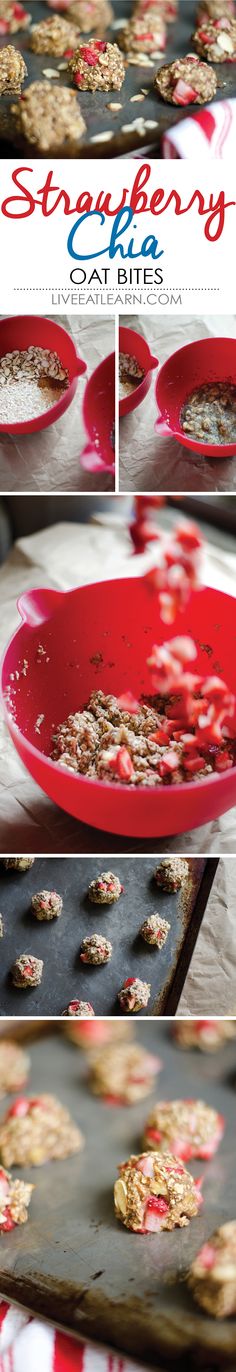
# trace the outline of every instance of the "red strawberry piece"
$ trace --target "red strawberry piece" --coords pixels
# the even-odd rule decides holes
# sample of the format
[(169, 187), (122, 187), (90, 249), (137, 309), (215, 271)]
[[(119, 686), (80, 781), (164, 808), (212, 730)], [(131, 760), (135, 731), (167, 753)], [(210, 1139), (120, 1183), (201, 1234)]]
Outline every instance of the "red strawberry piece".
[(80, 47), (80, 55), (87, 65), (92, 67), (97, 65), (99, 61), (99, 52), (94, 48), (89, 49), (88, 47)]
[(118, 706), (121, 711), (123, 710), (131, 714), (136, 714), (139, 710), (139, 704), (130, 690), (120, 696), (117, 701)]
[(64, 56), (69, 59), (73, 56), (73, 49), (69, 48), (64, 51)]
[[(5, 1196), (7, 1196), (9, 1192), (9, 1180), (4, 1168), (0, 1168), (0, 1192), (1, 1200), (5, 1194)], [(0, 1209), (1, 1207), (1, 1201), (0, 1203)]]
[(24, 9), (21, 4), (20, 4), (15, 3), (14, 6), (13, 14), (16, 19), (24, 19), (26, 16), (26, 12)]
[(100, 51), (102, 52), (106, 51), (107, 45), (107, 44), (105, 41), (97, 40), (96, 41), (94, 44), (95, 48)]
[(221, 751), (218, 755), (215, 766), (216, 766), (216, 771), (222, 772), (229, 769), (233, 768), (233, 758), (229, 754), (229, 753), (225, 751)]
[(202, 540), (197, 527), (194, 523), (189, 522), (189, 524), (179, 525), (175, 533), (175, 537), (180, 544), (186, 549), (193, 551), (202, 547)]
[(185, 771), (189, 773), (193, 774), (202, 769), (204, 764), (204, 760), (199, 754), (194, 757), (187, 757), (183, 759), (183, 763)]
[(0, 36), (3, 35), (7, 34), (9, 31), (9, 22), (3, 19), (1, 19), (0, 22)]
[(33, 968), (30, 964), (26, 964), (24, 968), (24, 975), (26, 974), (32, 976), (33, 974)]
[(159, 729), (154, 733), (148, 736), (150, 740), (157, 743), (161, 746), (166, 744), (167, 738), (167, 731), (164, 727)]
[(126, 747), (121, 747), (118, 752), (116, 760), (116, 769), (119, 775), (122, 780), (130, 780), (133, 775), (134, 771), (133, 765), (128, 751)]
[(174, 751), (170, 749), (164, 755), (159, 765), (159, 773), (161, 777), (164, 777), (170, 775), (178, 769), (179, 763), (179, 757)]
[(128, 986), (134, 983), (135, 979), (134, 977), (131, 977), (127, 979), (126, 980), (124, 983), (124, 987)]
[(197, 91), (184, 81), (181, 77), (177, 82), (173, 88), (173, 93), (174, 103), (175, 103), (181, 106), (185, 106), (192, 103), (195, 103), (197, 99)]
[(82, 85), (82, 81), (83, 79), (80, 73), (77, 72), (73, 74), (73, 78), (74, 82), (77, 86), (81, 86)]
[(30, 1103), (29, 1099), (23, 1097), (19, 1097), (12, 1105), (9, 1109), (7, 1113), (7, 1118), (14, 1117), (23, 1118), (28, 1114), (30, 1107)]
[(184, 752), (191, 753), (196, 751), (196, 742), (195, 738), (193, 734), (182, 733), (180, 736), (182, 742), (184, 746)]
[(206, 1270), (209, 1270), (213, 1267), (216, 1260), (216, 1253), (212, 1245), (205, 1243), (200, 1251), (199, 1256), (200, 1261), (202, 1265)]
[(203, 1197), (201, 1193), (201, 1187), (203, 1179), (202, 1175), (200, 1178), (194, 1179), (194, 1184), (198, 1202), (198, 1203), (200, 1207), (203, 1203)]
[(157, 1130), (153, 1128), (149, 1128), (147, 1132), (147, 1138), (151, 1140), (153, 1140), (157, 1143), (161, 1141), (161, 1133)]
[(147, 1209), (161, 1216), (166, 1214), (169, 1209), (169, 1205), (161, 1195), (159, 1196), (150, 1196), (147, 1202), (146, 1210)]
[(2, 1217), (0, 1223), (0, 1231), (2, 1230), (5, 1232), (10, 1232), (15, 1226), (15, 1222), (11, 1216), (8, 1208), (3, 1212)]

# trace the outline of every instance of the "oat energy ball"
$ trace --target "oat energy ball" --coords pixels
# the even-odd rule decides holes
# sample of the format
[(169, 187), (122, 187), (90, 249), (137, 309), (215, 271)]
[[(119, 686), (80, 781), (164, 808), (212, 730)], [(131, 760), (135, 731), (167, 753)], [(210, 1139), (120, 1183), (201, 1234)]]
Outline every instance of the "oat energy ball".
[(194, 1298), (198, 1304), (209, 1314), (218, 1318), (223, 1318), (236, 1314), (236, 1219), (222, 1225), (204, 1244), (191, 1265), (188, 1281)]
[(208, 19), (213, 19), (229, 17), (235, 17), (235, 0), (199, 0), (196, 18), (197, 26), (208, 22)]
[(60, 916), (63, 906), (63, 901), (61, 896), (55, 891), (44, 890), (37, 893), (32, 896), (31, 907), (34, 914), (38, 921), (50, 921), (55, 918)]
[(236, 59), (236, 19), (222, 15), (224, 16), (214, 20), (209, 20), (195, 31), (193, 38), (195, 48), (200, 57), (204, 57), (207, 62), (221, 63), (235, 61)]
[(70, 49), (76, 48), (79, 40), (79, 29), (73, 24), (69, 22), (61, 16), (55, 14), (54, 16), (44, 19), (40, 23), (33, 25), (30, 34), (30, 46), (33, 51), (38, 54), (49, 54), (55, 57), (59, 57), (64, 55), (70, 54)]
[(72, 1020), (77, 1019), (81, 1019), (85, 1020), (93, 1018), (95, 1013), (93, 1007), (90, 1003), (80, 1000), (76, 999), (71, 1001), (67, 1007), (67, 1009), (62, 1012), (62, 1017), (72, 1018)]
[(25, 857), (14, 857), (2, 859), (4, 867), (9, 870), (14, 870), (22, 872), (30, 869), (34, 865), (35, 858)]
[(151, 985), (138, 978), (131, 977), (127, 979), (118, 994), (118, 999), (122, 1010), (126, 1013), (137, 1013), (147, 1006), (150, 996)]
[(95, 934), (84, 938), (81, 945), (80, 960), (85, 963), (97, 965), (106, 963), (111, 957), (112, 953), (112, 943), (101, 934)]
[(17, 1179), (13, 1179), (8, 1171), (7, 1172), (3, 1166), (0, 1170), (0, 1232), (9, 1232), (19, 1224), (25, 1223), (28, 1218), (28, 1209), (30, 1202), (33, 1189), (33, 1185)]
[(89, 1082), (93, 1093), (102, 1097), (108, 1103), (119, 1105), (131, 1105), (146, 1097), (152, 1090), (154, 1086), (156, 1073), (161, 1070), (162, 1064), (159, 1058), (147, 1052), (141, 1045), (133, 1044), (126, 1044), (122, 1043), (111, 1044), (103, 1049), (103, 1052), (98, 1052), (92, 1063), (90, 1071)]
[(187, 877), (189, 872), (188, 864), (186, 860), (177, 857), (175, 858), (167, 858), (163, 859), (155, 871), (154, 876), (157, 886), (168, 892), (177, 892), (182, 886), (184, 881)]
[[(112, 24), (113, 18), (113, 10), (109, 0), (72, 0), (66, 11), (66, 16), (76, 24), (82, 33), (88, 33), (94, 30), (97, 36), (104, 33), (106, 29)], [(58, 8), (56, 0), (53, 7)]]
[(156, 1232), (187, 1226), (191, 1218), (196, 1216), (202, 1200), (199, 1184), (193, 1178), (184, 1166), (169, 1152), (163, 1156), (158, 1151), (152, 1154), (147, 1152), (137, 1156), (133, 1155), (119, 1167), (120, 1176), (114, 1187), (115, 1213), (127, 1228), (140, 1233)]
[(29, 1165), (40, 1165), (53, 1159), (64, 1159), (79, 1151), (82, 1147), (84, 1141), (80, 1131), (72, 1120), (68, 1111), (55, 1097), (48, 1094), (44, 1094), (36, 1098), (19, 1097), (6, 1113), (0, 1125), (0, 1156), (4, 1166), (17, 1164), (21, 1166)]
[(112, 44), (101, 40), (91, 39), (85, 44), (79, 45), (68, 64), (69, 69), (72, 73), (73, 81), (77, 88), (83, 90), (120, 90), (123, 84), (125, 73), (125, 68), (123, 58), (117, 44)]
[(32, 955), (22, 954), (17, 958), (12, 966), (11, 972), (11, 976), (13, 984), (16, 988), (25, 989), (31, 987), (35, 987), (40, 985), (42, 979), (43, 967), (43, 961)]
[[(63, 1026), (65, 1035), (78, 1047), (85, 1050), (93, 1059), (103, 1045), (107, 1046), (112, 1042), (122, 1039), (127, 1041), (131, 1036), (131, 1026), (118, 1020), (94, 1019), (88, 1018), (78, 1025), (77, 1021), (69, 1016), (69, 1023)], [(76, 1002), (80, 1005), (84, 1002)], [(92, 1008), (90, 1005), (90, 1013)]]
[(126, 54), (141, 54), (161, 53), (165, 51), (166, 41), (166, 30), (164, 21), (160, 12), (154, 10), (143, 17), (135, 16), (118, 32), (118, 38), (119, 44)]
[(185, 1049), (197, 1048), (203, 1051), (215, 1051), (236, 1036), (236, 1020), (218, 1019), (194, 1020), (195, 1019), (180, 1020), (174, 1022), (172, 1030), (173, 1035), (178, 1046)]
[(178, 16), (178, 0), (135, 0), (134, 9), (134, 14), (136, 15), (145, 16), (146, 19), (152, 19), (152, 15), (161, 15), (167, 24), (175, 21)]
[(169, 922), (162, 918), (157, 914), (153, 914), (146, 918), (141, 927), (140, 932), (143, 939), (150, 945), (160, 949), (165, 945), (171, 926)]
[(35, 81), (27, 88), (18, 105), (12, 105), (10, 110), (11, 122), (9, 120), (9, 137), (21, 151), (34, 148), (40, 153), (71, 158), (76, 157), (79, 153), (81, 139), (87, 127), (82, 116), (75, 92), (64, 86), (56, 89), (49, 81), (39, 82)]
[(120, 896), (124, 889), (118, 877), (109, 871), (101, 873), (101, 876), (91, 881), (89, 885), (88, 892), (89, 900), (93, 903), (101, 905), (102, 904), (111, 904), (119, 899)]
[(9, 34), (13, 34), (28, 27), (31, 21), (31, 15), (27, 12), (22, 4), (18, 3), (10, 2), (10, 0), (0, 0), (0, 37)]
[(154, 87), (165, 102), (184, 107), (193, 104), (203, 104), (211, 101), (217, 90), (217, 79), (213, 68), (200, 61), (192, 54), (188, 54), (187, 56), (176, 60), (170, 64), (160, 68), (156, 74), (154, 82)]
[(170, 1151), (184, 1162), (189, 1162), (192, 1158), (211, 1159), (214, 1155), (223, 1136), (224, 1130), (224, 1120), (222, 1115), (201, 1101), (197, 1100), (178, 1100), (172, 1101), (159, 1102), (152, 1111), (145, 1127), (143, 1145), (145, 1149), (159, 1150), (163, 1153)]
[(21, 94), (22, 86), (27, 76), (27, 68), (21, 53), (17, 51), (15, 47), (9, 46), (0, 49), (0, 95), (11, 93)]
[(0, 1098), (9, 1093), (20, 1090), (26, 1084), (29, 1073), (30, 1059), (22, 1047), (10, 1039), (0, 1040)]

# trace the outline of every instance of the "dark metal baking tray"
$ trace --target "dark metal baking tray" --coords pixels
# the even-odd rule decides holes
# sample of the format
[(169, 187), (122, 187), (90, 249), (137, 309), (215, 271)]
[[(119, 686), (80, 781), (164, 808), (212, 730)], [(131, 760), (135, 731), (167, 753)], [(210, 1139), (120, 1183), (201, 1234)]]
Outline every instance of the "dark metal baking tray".
[(39, 1168), (21, 1170), (22, 1176), (36, 1183), (31, 1205), (30, 1219), (25, 1227), (1, 1238), (0, 1261), (0, 1287), (2, 1295), (96, 1343), (106, 1345), (157, 1369), (166, 1369), (170, 1372), (217, 1372), (236, 1371), (236, 1320), (214, 1321), (195, 1306), (184, 1279), (187, 1270), (200, 1245), (216, 1227), (236, 1215), (235, 1140), (236, 1115), (235, 1092), (231, 1079), (235, 1068), (235, 1042), (214, 1055), (179, 1051), (171, 1041), (168, 1027), (147, 1022), (137, 1027), (136, 1037), (148, 1050), (160, 1052), (165, 1067), (158, 1081), (158, 1094), (177, 1098), (199, 1096), (224, 1113), (227, 1123), (225, 1137), (216, 1158), (209, 1164), (192, 1163), (191, 1169), (196, 1176), (203, 1172), (204, 1206), (187, 1229), (159, 1235), (138, 1236), (125, 1230), (114, 1218), (112, 1194), (117, 1165), (132, 1152), (139, 1151), (145, 1119), (156, 1093), (135, 1107), (118, 1109), (106, 1106), (91, 1096), (86, 1083), (84, 1057), (60, 1035), (32, 1043), (31, 1050), (32, 1067), (29, 1088), (34, 1094), (52, 1090), (68, 1107), (84, 1133), (86, 1144), (84, 1152), (64, 1163), (52, 1163)]
[[(195, 27), (196, 9), (195, 0), (180, 0), (180, 16), (177, 22), (168, 26), (166, 53), (154, 66), (128, 66), (123, 87), (120, 92), (81, 92), (79, 98), (87, 130), (81, 142), (80, 158), (108, 158), (133, 152), (139, 148), (153, 145), (159, 156), (160, 140), (164, 131), (186, 117), (186, 111), (163, 103), (157, 97), (153, 89), (153, 81), (156, 69), (165, 62), (170, 62), (191, 50), (191, 37)], [(28, 82), (41, 79), (43, 69), (57, 67), (61, 59), (55, 59), (50, 56), (37, 56), (30, 52), (27, 31), (19, 33), (7, 39), (23, 52), (28, 70)], [(217, 99), (232, 97), (236, 94), (236, 75), (235, 64), (225, 63), (216, 67), (218, 82)], [(25, 0), (25, 7), (32, 15), (35, 23), (50, 14), (44, 0)], [(114, 0), (115, 19), (128, 18), (132, 11), (132, 0)], [(140, 117), (148, 121), (156, 121), (156, 127), (145, 129), (143, 133), (138, 132), (133, 123)], [(0, 157), (12, 157), (14, 150), (11, 145), (1, 143), (0, 148)], [(131, 97), (141, 92), (142, 87), (149, 92), (144, 101), (130, 103)], [(113, 101), (121, 104), (121, 109), (112, 113), (107, 106)], [(2, 97), (1, 102), (1, 111), (6, 111), (10, 97)], [(61, 72), (60, 79), (61, 84), (70, 84), (66, 72)], [(114, 42), (118, 36), (114, 28), (107, 34)], [(102, 136), (112, 130), (111, 142), (103, 141)], [(91, 142), (92, 138), (101, 134), (101, 141)], [(0, 42), (0, 48), (7, 42), (3, 37)]]
[[(118, 1015), (117, 992), (127, 976), (137, 975), (152, 985), (147, 1014), (175, 1013), (205, 909), (217, 864), (215, 859), (189, 859), (189, 881), (180, 893), (171, 895), (158, 890), (153, 879), (155, 859), (122, 858), (109, 860), (68, 858), (38, 859), (26, 874), (7, 872), (0, 864), (0, 907), (4, 923), (4, 935), (1, 941), (0, 1015), (60, 1015), (74, 996), (91, 1001), (97, 1015)], [(18, 992), (11, 984), (10, 969), (16, 957), (25, 952), (43, 958), (44, 968), (41, 987)], [(88, 886), (93, 877), (110, 867), (119, 877), (126, 891), (113, 906), (98, 906), (91, 904), (87, 897)], [(105, 967), (84, 966), (80, 961), (79, 952), (82, 938), (90, 932), (100, 932), (111, 940), (113, 947), (112, 959)], [(58, 890), (63, 897), (63, 912), (60, 918), (48, 923), (37, 922), (31, 911), (31, 895), (44, 888)], [(139, 936), (139, 929), (146, 915), (158, 911), (171, 925), (166, 944), (160, 952), (150, 949)]]

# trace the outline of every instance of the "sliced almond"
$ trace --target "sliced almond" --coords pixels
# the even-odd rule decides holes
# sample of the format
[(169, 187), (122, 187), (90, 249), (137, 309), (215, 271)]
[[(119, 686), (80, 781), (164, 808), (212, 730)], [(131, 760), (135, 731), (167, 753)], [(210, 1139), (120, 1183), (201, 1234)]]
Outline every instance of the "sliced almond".
[(133, 95), (130, 99), (130, 103), (134, 103), (136, 102), (143, 101), (145, 97), (143, 93), (141, 93), (139, 94)]
[(161, 1195), (164, 1197), (166, 1197), (168, 1193), (167, 1192), (166, 1184), (153, 1181), (152, 1180), (151, 1186), (151, 1190), (154, 1195)]
[(44, 69), (42, 74), (48, 79), (59, 79), (59, 71), (55, 69)]
[(126, 1214), (127, 1207), (126, 1202), (127, 1194), (126, 1187), (123, 1181), (120, 1178), (115, 1184), (114, 1189), (114, 1193), (115, 1203), (118, 1209), (124, 1217)]
[(217, 36), (217, 46), (219, 46), (222, 51), (228, 53), (232, 55), (234, 51), (234, 45), (232, 39), (228, 34), (223, 32), (219, 32)]

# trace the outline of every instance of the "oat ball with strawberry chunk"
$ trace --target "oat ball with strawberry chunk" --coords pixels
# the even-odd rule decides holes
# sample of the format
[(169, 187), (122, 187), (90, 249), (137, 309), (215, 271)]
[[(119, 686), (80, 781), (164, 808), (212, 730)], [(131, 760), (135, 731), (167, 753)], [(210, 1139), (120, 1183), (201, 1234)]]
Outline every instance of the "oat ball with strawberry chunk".
[(71, 1001), (67, 1007), (67, 1009), (62, 1012), (62, 1017), (71, 1018), (72, 1020), (77, 1019), (89, 1020), (93, 1018), (95, 1014), (93, 1007), (90, 1002), (85, 1002), (81, 1000), (76, 999)]
[(13, 870), (17, 871), (22, 872), (29, 870), (33, 865), (35, 861), (35, 858), (26, 857), (18, 857), (6, 858), (2, 859), (4, 867), (8, 870)]
[(70, 23), (61, 16), (56, 15), (45, 19), (32, 27), (30, 34), (30, 46), (33, 51), (38, 54), (48, 54), (57, 57), (70, 55), (70, 50), (76, 48), (78, 44), (80, 35), (79, 30), (74, 24)]
[(0, 1233), (9, 1232), (18, 1225), (26, 1222), (28, 1218), (28, 1209), (30, 1202), (33, 1189), (33, 1185), (17, 1179), (13, 1179), (10, 1174), (5, 1168), (1, 1167), (0, 1170)]
[(90, 1069), (89, 1082), (93, 1094), (101, 1096), (107, 1104), (116, 1105), (132, 1105), (146, 1097), (152, 1090), (154, 1086), (156, 1073), (160, 1071), (162, 1067), (161, 1060), (156, 1056), (149, 1053), (140, 1045), (120, 1042), (105, 1046), (102, 1052), (97, 1052)]
[[(104, 33), (107, 28), (112, 25), (114, 15), (112, 7), (108, 0), (71, 0), (66, 9), (66, 16), (77, 24), (82, 33), (89, 33), (93, 31), (99, 36)], [(57, 0), (54, 0), (52, 7), (59, 8)], [(51, 0), (48, 0), (49, 5)]]
[(184, 1162), (188, 1162), (193, 1158), (212, 1159), (224, 1134), (224, 1118), (218, 1112), (201, 1101), (193, 1100), (160, 1101), (153, 1109), (145, 1126), (143, 1145), (145, 1149), (159, 1150), (163, 1153), (170, 1151)]
[(42, 979), (43, 967), (43, 960), (39, 959), (32, 955), (22, 954), (17, 958), (12, 966), (11, 972), (11, 976), (13, 984), (17, 989), (26, 989), (30, 987), (36, 987), (40, 985)]
[(20, 1090), (26, 1084), (29, 1074), (30, 1060), (27, 1054), (21, 1046), (9, 1039), (2, 1039), (0, 1042), (0, 1098), (9, 1093)]
[(188, 1281), (193, 1296), (199, 1306), (210, 1315), (219, 1319), (225, 1318), (236, 1314), (236, 1220), (231, 1220), (222, 1225), (203, 1245), (191, 1265)]
[(216, 63), (231, 62), (236, 61), (236, 19), (223, 15), (223, 17), (208, 21), (197, 28), (193, 36), (193, 40), (196, 51), (200, 57), (203, 57), (207, 63), (212, 62)]
[(197, 26), (203, 24), (207, 23), (208, 19), (213, 19), (229, 17), (235, 17), (235, 0), (199, 0), (196, 18)]
[(13, 34), (30, 26), (31, 16), (21, 3), (15, 3), (10, 0), (0, 0), (0, 38), (8, 34)]
[(4, 1165), (41, 1165), (53, 1159), (64, 1159), (79, 1151), (83, 1146), (84, 1140), (79, 1129), (74, 1123), (68, 1111), (55, 1097), (48, 1094), (44, 1094), (36, 1098), (19, 1097), (6, 1113), (0, 1124), (0, 1158)]
[(191, 1219), (197, 1215), (202, 1200), (199, 1183), (195, 1181), (181, 1162), (168, 1151), (163, 1157), (160, 1152), (150, 1153), (146, 1152), (137, 1156), (133, 1155), (119, 1167), (119, 1179), (115, 1184), (114, 1190), (115, 1212), (117, 1217), (129, 1229), (142, 1234), (164, 1230), (172, 1230), (176, 1227), (186, 1227)]
[(118, 31), (118, 37), (119, 45), (127, 55), (141, 54), (162, 53), (165, 51), (166, 41), (166, 29), (164, 21), (161, 14), (155, 11), (142, 17), (134, 16), (122, 29)]
[(150, 985), (138, 978), (130, 977), (124, 983), (122, 988), (118, 993), (118, 998), (120, 1005), (122, 1011), (126, 1013), (137, 1013), (146, 1007), (149, 1001), (151, 988)]
[(145, 16), (146, 20), (156, 14), (161, 16), (167, 24), (175, 22), (178, 16), (178, 0), (135, 0), (134, 11), (135, 15)]
[(217, 1019), (195, 1020), (190, 1018), (186, 1020), (179, 1019), (175, 1021), (172, 1028), (172, 1033), (176, 1043), (181, 1048), (186, 1049), (199, 1049), (204, 1052), (211, 1051), (216, 1051), (223, 1046), (229, 1040), (236, 1037), (236, 1020)]
[(43, 891), (33, 894), (31, 902), (31, 907), (34, 914), (38, 921), (49, 921), (60, 916), (63, 906), (63, 901), (61, 896), (54, 890), (41, 890)]
[(189, 873), (189, 868), (186, 860), (177, 857), (175, 858), (166, 858), (162, 860), (156, 869), (154, 874), (154, 878), (157, 886), (169, 893), (178, 891), (182, 886)]
[(89, 41), (85, 44), (80, 44), (67, 65), (72, 75), (73, 81), (77, 88), (83, 90), (120, 90), (124, 82), (125, 72), (124, 61), (117, 45), (94, 39)]
[(94, 965), (98, 965), (106, 963), (111, 958), (112, 952), (112, 943), (101, 934), (96, 934), (84, 937), (81, 945), (80, 960), (84, 963), (88, 963)]
[(28, 86), (18, 103), (10, 105), (10, 112), (7, 123), (7, 133), (2, 130), (3, 136), (8, 138), (21, 151), (36, 149), (38, 153), (47, 154), (69, 158), (76, 157), (80, 150), (81, 138), (85, 132), (86, 127), (77, 98), (76, 92), (65, 86), (56, 87), (47, 80), (34, 82)]
[(188, 54), (187, 56), (176, 60), (172, 63), (160, 68), (156, 74), (154, 82), (154, 87), (163, 100), (167, 103), (183, 107), (193, 104), (203, 104), (211, 101), (217, 91), (217, 79), (213, 68), (202, 62), (192, 54)]
[(118, 900), (123, 891), (123, 887), (118, 877), (109, 871), (107, 872), (102, 872), (100, 876), (90, 882), (88, 890), (88, 895), (91, 902), (99, 905), (104, 904), (111, 904)]
[(27, 76), (27, 68), (21, 53), (17, 51), (15, 47), (9, 45), (0, 49), (0, 96), (4, 94), (13, 93), (20, 95), (23, 84)]
[[(96, 1054), (100, 1052), (100, 1048), (120, 1039), (125, 1040), (131, 1038), (131, 1026), (118, 1020), (92, 1019), (89, 1015), (83, 1022), (78, 1024), (77, 1019), (75, 1020), (69, 1016), (69, 1022), (64, 1025), (64, 1034), (79, 1048), (84, 1049), (88, 1054), (94, 1058)], [(83, 1002), (77, 1002), (79, 1005)]]
[(165, 945), (171, 926), (168, 921), (162, 918), (157, 914), (153, 914), (146, 918), (141, 927), (140, 933), (145, 942), (154, 947), (160, 950)]

